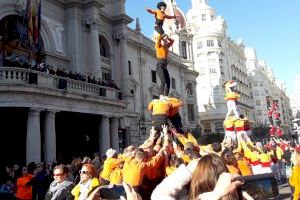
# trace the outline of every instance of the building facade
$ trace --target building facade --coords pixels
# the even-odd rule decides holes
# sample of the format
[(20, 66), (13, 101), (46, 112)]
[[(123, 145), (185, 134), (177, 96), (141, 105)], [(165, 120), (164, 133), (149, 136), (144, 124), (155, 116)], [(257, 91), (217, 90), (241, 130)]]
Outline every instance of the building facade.
[(279, 108), (281, 124), (282, 129), (284, 134), (291, 134), (292, 121), (291, 116), (290, 102), (289, 98), (286, 94), (286, 90), (284, 82), (277, 80), (276, 79), (272, 70), (267, 64), (264, 60), (258, 60), (256, 54), (256, 49), (247, 47), (245, 49), (245, 53), (247, 60), (246, 64), (248, 69), (248, 73), (252, 81), (252, 95), (253, 93), (254, 111), (255, 115), (254, 120), (256, 126), (263, 125), (269, 127), (270, 123), (268, 118), (268, 114), (266, 100), (266, 96), (269, 96), (271, 101), (274, 100), (278, 100), (279, 104)]
[(223, 122), (227, 112), (227, 107), (224, 98), (225, 90), (224, 86), (225, 81), (232, 80), (236, 80), (238, 83), (237, 90), (242, 95), (238, 103), (240, 111), (252, 121), (253, 120), (251, 88), (250, 80), (247, 75), (246, 60), (244, 52), (244, 46), (242, 41), (235, 42), (226, 34), (227, 25), (225, 20), (221, 17), (215, 15), (215, 10), (208, 5), (206, 1), (192, 0), (192, 7), (187, 13), (187, 29), (192, 36), (194, 67), (199, 74), (197, 78), (198, 112), (201, 123), (204, 133), (219, 132), (224, 132)]
[(296, 77), (296, 79), (294, 83), (294, 89), (291, 99), (291, 105), (293, 117), (296, 117), (297, 113), (299, 113), (298, 115), (299, 117), (300, 111), (300, 86), (299, 88), (300, 82), (300, 75), (299, 73)]
[(199, 119), (204, 133), (220, 133), (224, 132), (223, 122), (227, 111), (227, 107), (224, 98), (225, 90), (223, 85), (225, 81), (232, 80), (236, 80), (238, 84), (237, 88), (241, 97), (238, 102), (239, 111), (250, 119), (254, 126), (268, 123), (265, 101), (265, 97), (269, 95), (273, 97), (277, 97), (280, 102), (280, 107), (282, 125), (285, 133), (290, 133), (290, 109), (289, 99), (286, 94), (283, 83), (275, 79), (273, 72), (263, 61), (258, 61), (255, 50), (250, 48), (245, 47), (241, 38), (236, 42), (231, 39), (227, 32), (227, 24), (224, 18), (217, 16), (215, 10), (208, 5), (208, 0), (191, 0), (192, 6), (188, 11), (186, 15), (176, 6), (176, 0), (170, 1), (166, 0), (169, 9), (166, 11), (172, 15), (176, 14), (178, 17), (179, 26), (175, 26), (174, 21), (168, 21), (165, 25), (166, 32), (176, 38), (178, 48), (173, 51), (178, 53), (186, 63), (195, 63), (191, 66), (200, 74), (197, 78), (197, 102)]
[[(155, 71), (156, 62), (154, 42), (142, 35), (138, 25), (135, 31), (126, 26), (133, 21), (125, 12), (123, 0), (106, 1), (98, 0), (81, 1), (47, 0), (42, 1), (41, 27), (42, 53), (37, 56), (34, 52), (18, 43), (21, 31), (14, 31), (23, 18), (26, 5), (25, 1), (1, 1), (0, 5), (1, 41), (1, 53), (2, 57), (0, 71), (0, 104), (2, 128), (5, 133), (3, 141), (12, 145), (18, 145), (19, 154), (2, 154), (3, 161), (19, 160), (26, 163), (44, 161), (52, 162), (62, 158), (66, 160), (76, 155), (84, 155), (94, 152), (99, 152), (103, 156), (106, 150), (111, 147), (121, 151), (127, 144), (137, 144), (144, 139), (151, 126), (150, 114), (147, 110), (148, 103), (154, 98), (158, 97), (158, 88), (159, 80)], [(183, 62), (180, 56), (174, 53), (170, 53), (169, 64), (169, 70), (172, 82), (170, 94), (183, 100), (185, 106), (181, 111), (184, 127), (192, 129), (198, 124), (197, 111), (196, 78), (199, 74), (193, 70), (192, 63), (188, 66)], [(32, 63), (38, 60), (51, 67), (44, 71), (23, 66), (25, 62)], [(53, 73), (48, 69), (63, 70), (65, 77), (57, 73)], [(74, 78), (74, 74), (84, 74), (83, 79)], [(4, 145), (1, 145), (1, 152), (5, 152)], [(7, 63), (8, 58), (14, 60), (9, 62), (9, 67)], [(7, 32), (13, 33), (7, 37)]]

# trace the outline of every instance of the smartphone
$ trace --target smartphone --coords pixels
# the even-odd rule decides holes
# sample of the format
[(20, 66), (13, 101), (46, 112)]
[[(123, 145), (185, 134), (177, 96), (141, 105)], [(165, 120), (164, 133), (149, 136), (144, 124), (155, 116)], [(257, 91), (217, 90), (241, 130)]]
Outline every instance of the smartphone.
[(277, 181), (274, 173), (269, 173), (265, 174), (261, 174), (245, 176), (240, 177), (241, 180), (244, 184), (238, 188), (239, 199), (243, 199), (242, 195), (242, 191), (244, 191), (248, 193), (253, 199), (258, 200), (263, 200), (271, 198), (275, 198), (279, 196), (279, 191)]
[(127, 198), (125, 189), (124, 189), (123, 185), (108, 185), (106, 186), (101, 186), (100, 189), (100, 198), (103, 199), (117, 200), (120, 199), (120, 195), (121, 196), (125, 197), (125, 199)]

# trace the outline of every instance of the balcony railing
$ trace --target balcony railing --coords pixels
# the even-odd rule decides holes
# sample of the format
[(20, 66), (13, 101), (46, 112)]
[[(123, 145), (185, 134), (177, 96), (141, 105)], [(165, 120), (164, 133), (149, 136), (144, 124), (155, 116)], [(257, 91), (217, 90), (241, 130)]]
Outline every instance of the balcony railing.
[(38, 87), (44, 88), (55, 89), (59, 91), (64, 91), (76, 94), (82, 95), (95, 96), (107, 98), (117, 100), (121, 99), (120, 90), (117, 89), (89, 83), (81, 81), (58, 76), (32, 70), (20, 68), (10, 67), (0, 67), (0, 84), (19, 85), (35, 85)]
[(108, 65), (112, 64), (110, 63), (110, 59), (105, 57), (101, 56), (101, 63), (103, 63), (107, 65)]

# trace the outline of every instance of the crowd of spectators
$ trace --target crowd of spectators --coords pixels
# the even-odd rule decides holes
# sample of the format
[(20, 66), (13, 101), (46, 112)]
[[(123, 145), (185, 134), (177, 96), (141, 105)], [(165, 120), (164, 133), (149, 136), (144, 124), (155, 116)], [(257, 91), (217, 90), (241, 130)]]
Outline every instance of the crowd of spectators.
[(18, 56), (19, 55), (10, 54), (6, 56), (5, 56), (3, 60), (3, 66), (12, 67), (18, 67), (26, 69), (29, 69), (45, 73), (62, 77), (80, 81), (103, 86), (117, 89), (119, 90), (120, 89), (113, 80), (111, 80), (105, 81), (99, 78), (98, 79), (94, 76), (91, 74), (82, 74), (78, 72), (74, 72), (65, 68), (61, 67), (55, 67), (45, 63), (34, 63), (36, 62), (30, 63), (29, 59), (25, 60)]
[[(259, 164), (261, 168), (267, 167), (276, 174), (276, 178), (279, 183), (287, 182), (289, 177), (291, 185), (297, 193), (300, 186), (296, 185), (300, 179), (286, 172), (292, 167), (298, 167), (299, 162), (300, 147), (289, 141), (273, 138), (266, 145), (247, 143), (241, 140), (237, 146), (227, 147), (218, 142), (206, 145), (198, 144), (197, 140), (189, 133), (180, 134), (165, 126), (160, 131), (156, 131), (154, 127), (150, 130), (150, 137), (139, 146), (128, 146), (121, 154), (114, 149), (108, 149), (105, 155), (101, 159), (96, 152), (93, 158), (85, 157), (75, 157), (71, 163), (60, 162), (55, 164), (49, 163), (30, 163), (26, 165), (16, 165), (2, 167), (1, 175), (0, 198), (8, 200), (13, 198), (24, 199), (87, 199), (115, 198), (114, 195), (122, 195), (122, 191), (127, 193), (127, 200), (152, 199), (156, 200), (163, 199), (211, 199), (239, 199), (236, 188), (244, 183), (235, 177), (266, 173), (265, 170), (254, 170)], [(250, 199), (249, 194), (245, 193), (246, 199)]]

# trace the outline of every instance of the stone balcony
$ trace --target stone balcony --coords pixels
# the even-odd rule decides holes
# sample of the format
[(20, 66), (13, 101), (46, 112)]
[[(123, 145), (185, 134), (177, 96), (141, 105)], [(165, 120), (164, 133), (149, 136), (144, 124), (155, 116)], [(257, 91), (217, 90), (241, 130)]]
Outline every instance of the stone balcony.
[[(121, 100), (121, 95), (120, 90), (117, 89), (90, 83), (49, 74), (42, 72), (27, 69), (11, 67), (4, 67), (0, 66), (0, 107), (11, 106), (32, 107), (32, 103), (36, 105), (34, 106), (43, 108), (50, 105), (54, 109), (79, 112), (94, 113), (98, 114), (103, 112), (108, 113), (114, 112), (122, 115), (122, 110), (126, 107), (126, 103)], [(37, 100), (37, 96), (45, 100), (43, 101)]]

